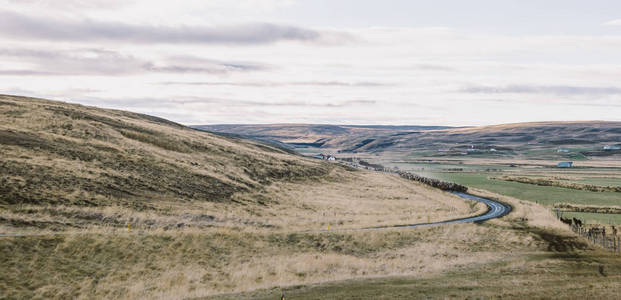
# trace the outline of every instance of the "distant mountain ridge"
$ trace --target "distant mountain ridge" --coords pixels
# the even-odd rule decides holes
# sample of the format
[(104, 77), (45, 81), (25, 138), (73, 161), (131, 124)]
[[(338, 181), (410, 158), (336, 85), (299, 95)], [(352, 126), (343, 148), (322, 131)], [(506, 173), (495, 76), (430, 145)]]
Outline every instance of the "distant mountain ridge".
[(575, 152), (593, 156), (617, 155), (617, 151), (603, 151), (603, 145), (621, 145), (621, 122), (603, 121), (569, 121), (565, 122), (537, 122), (471, 127), (417, 126), (367, 125), (324, 125), (302, 124), (238, 125), (206, 125), (193, 127), (209, 131), (242, 134), (249, 137), (266, 138), (295, 146), (305, 146), (332, 149), (342, 153), (362, 153), (422, 151), (443, 151), (442, 155), (453, 154), (463, 154), (467, 149), (493, 151), (495, 155), (504, 154), (513, 155), (521, 151), (547, 148), (576, 148)]
[(219, 124), (215, 125), (195, 125), (190, 127), (201, 130), (217, 133), (236, 134), (242, 136), (257, 138), (265, 138), (285, 143), (297, 144), (302, 143), (322, 143), (329, 139), (341, 136), (353, 136), (372, 132), (378, 134), (388, 134), (394, 132), (436, 130), (456, 128), (464, 128), (462, 127), (436, 126), (408, 125), (341, 125), (319, 124)]

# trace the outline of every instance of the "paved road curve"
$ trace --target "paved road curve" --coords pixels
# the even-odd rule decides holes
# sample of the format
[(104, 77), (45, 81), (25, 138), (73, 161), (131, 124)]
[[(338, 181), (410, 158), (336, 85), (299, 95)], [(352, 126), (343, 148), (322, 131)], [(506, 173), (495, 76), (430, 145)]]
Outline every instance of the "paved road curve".
[(359, 229), (325, 230), (330, 232), (364, 230), (378, 230), (394, 228), (409, 228), (435, 226), (458, 223), (481, 222), (491, 219), (501, 217), (507, 215), (511, 210), (511, 206), (506, 204), (485, 198), (480, 197), (465, 193), (457, 192), (451, 192), (454, 194), (463, 198), (484, 203), (488, 206), (489, 210), (485, 213), (481, 215), (471, 217), (447, 220), (443, 221), (427, 223), (409, 224), (388, 226), (372, 227)]

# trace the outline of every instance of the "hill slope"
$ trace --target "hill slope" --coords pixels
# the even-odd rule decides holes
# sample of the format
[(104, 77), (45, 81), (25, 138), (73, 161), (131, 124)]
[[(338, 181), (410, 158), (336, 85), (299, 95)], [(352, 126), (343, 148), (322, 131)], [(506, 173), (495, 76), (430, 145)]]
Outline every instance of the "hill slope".
[(329, 172), (330, 166), (291, 155), (274, 146), (251, 141), (224, 137), (194, 130), (166, 120), (139, 114), (22, 97), (0, 96), (0, 156), (0, 204), (55, 204), (96, 206), (113, 204), (146, 207), (163, 200), (223, 202), (235, 200), (235, 194), (261, 189), (266, 185), (279, 180), (292, 180), (325, 175)]
[[(369, 276), (399, 271), (393, 268), (386, 269), (383, 243), (390, 243), (397, 247), (407, 247), (398, 235), (371, 240), (364, 234), (345, 233), (334, 236), (322, 234), (320, 230), (354, 228), (451, 219), (482, 213), (484, 207), (391, 174), (359, 171), (323, 161), (305, 158), (269, 144), (213, 134), (189, 128), (159, 118), (122, 111), (102, 109), (48, 100), (11, 96), (0, 97), (0, 270), (0, 298), (183, 298), (282, 285), (316, 282), (352, 276), (351, 269), (367, 264), (363, 272)], [(294, 268), (290, 266), (309, 257), (319, 261)], [(347, 264), (334, 270), (333, 261), (343, 261)], [(366, 254), (353, 260), (351, 255), (362, 250)], [(445, 265), (449, 266), (460, 262), (456, 260)]]
[(508, 124), (478, 127), (456, 128), (415, 126), (373, 127), (357, 126), (288, 124), (274, 125), (223, 125), (195, 126), (199, 128), (219, 132), (232, 133), (254, 137), (265, 137), (284, 142), (333, 149), (346, 153), (379, 152), (399, 152), (413, 150), (436, 150), (440, 148), (449, 148), (464, 149), (471, 146), (487, 149), (494, 147), (512, 151), (517, 151), (541, 147), (595, 147), (588, 155), (613, 155), (614, 151), (604, 152), (600, 151), (603, 145), (612, 145), (621, 144), (621, 122), (590, 121), (592, 122), (547, 122)]
[(320, 147), (342, 147), (344, 141), (350, 138), (355, 138), (359, 139), (367, 137), (390, 135), (396, 132), (405, 133), (431, 130), (446, 129), (451, 127), (437, 126), (394, 126), (372, 125), (331, 125), (309, 124), (269, 124), (263, 125), (259, 124), (255, 125), (251, 124), (229, 124), (227, 125), (198, 125), (193, 127), (198, 129), (215, 132), (224, 133), (236, 134), (254, 138), (265, 138), (295, 145), (303, 146), (306, 145)]
[[(361, 279), (401, 276), (426, 279), (456, 270), (476, 271), (480, 267), (498, 271), (492, 276), (513, 283), (514, 274), (540, 274), (533, 280), (540, 283), (557, 277), (559, 273), (541, 272), (559, 265), (569, 265), (562, 275), (581, 278), (576, 283), (602, 291), (619, 289), (619, 256), (610, 257), (592, 250), (540, 205), (501, 197), (515, 207), (510, 215), (481, 224), (384, 230), (341, 230), (376, 226), (438, 221), (481, 213), (485, 208), (455, 196), (391, 174), (354, 170), (322, 161), (308, 159), (267, 144), (201, 132), (158, 118), (120, 111), (93, 108), (59, 102), (0, 95), (0, 271), (0, 298), (183, 299), (253, 291), (279, 293), (282, 288), (343, 280), (362, 285)], [(462, 287), (477, 296), (496, 286), (497, 280)], [(596, 267), (605, 265), (608, 279), (602, 282)], [(359, 288), (347, 288), (345, 298), (365, 298), (351, 293)], [(392, 281), (377, 290), (394, 291)], [(485, 197), (500, 197), (476, 190)], [(515, 293), (507, 288), (502, 297)], [(431, 289), (444, 292), (444, 286)]]
[[(8, 232), (36, 229), (60, 230), (106, 226), (119, 227), (130, 225), (146, 229), (169, 228), (173, 226), (205, 228), (214, 226), (262, 228), (266, 227), (307, 229), (320, 227), (328, 221), (351, 227), (402, 223), (403, 218), (422, 218), (421, 214), (433, 219), (465, 216), (474, 213), (466, 203), (449, 194), (444, 194), (387, 175), (355, 172), (342, 166), (293, 154), (288, 150), (271, 144), (199, 131), (160, 118), (123, 111), (103, 109), (40, 99), (0, 95), (0, 155), (0, 229), (6, 225)], [(361, 214), (338, 215), (324, 216), (330, 210), (353, 210)], [(392, 199), (426, 200), (432, 194), (436, 202), (421, 201), (412, 204)], [(425, 213), (425, 208), (434, 208), (434, 214)], [(415, 208), (420, 208), (420, 212), (411, 212)], [(356, 200), (356, 208), (351, 207)]]

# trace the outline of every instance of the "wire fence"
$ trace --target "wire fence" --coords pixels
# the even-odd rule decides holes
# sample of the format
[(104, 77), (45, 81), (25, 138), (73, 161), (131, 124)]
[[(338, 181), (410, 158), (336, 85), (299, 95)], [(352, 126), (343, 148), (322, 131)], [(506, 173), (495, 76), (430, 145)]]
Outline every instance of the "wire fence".
[(606, 235), (605, 227), (601, 227), (586, 228), (582, 226), (571, 225), (571, 230), (579, 235), (584, 237), (592, 243), (600, 246), (606, 249), (614, 252), (621, 253), (621, 238), (616, 235)]
[(563, 213), (565, 213), (558, 208), (553, 209), (558, 219), (569, 226), (573, 232), (585, 238), (592, 243), (600, 246), (607, 250), (612, 251), (617, 253), (621, 253), (621, 237), (617, 236), (618, 231), (615, 226), (611, 225), (607, 233), (605, 225), (600, 226), (586, 225), (582, 220), (575, 218), (563, 218)]

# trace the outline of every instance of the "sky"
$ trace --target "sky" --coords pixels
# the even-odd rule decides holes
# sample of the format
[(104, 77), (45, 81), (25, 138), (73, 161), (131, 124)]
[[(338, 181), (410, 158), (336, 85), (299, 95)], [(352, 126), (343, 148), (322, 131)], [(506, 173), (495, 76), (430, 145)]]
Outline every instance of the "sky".
[(184, 0), (170, 1), (148, 0), (0, 0), (0, 94), (33, 96), (107, 108), (121, 109), (163, 117), (184, 124), (284, 123), (422, 125), (466, 126), (538, 121), (583, 120), (621, 121), (621, 1), (535, 0), (443, 0), (429, 1), (407, 0)]

